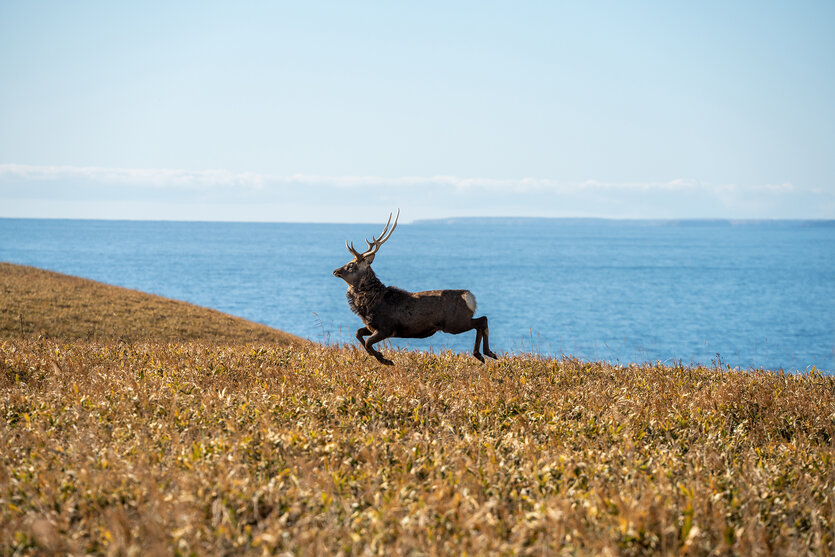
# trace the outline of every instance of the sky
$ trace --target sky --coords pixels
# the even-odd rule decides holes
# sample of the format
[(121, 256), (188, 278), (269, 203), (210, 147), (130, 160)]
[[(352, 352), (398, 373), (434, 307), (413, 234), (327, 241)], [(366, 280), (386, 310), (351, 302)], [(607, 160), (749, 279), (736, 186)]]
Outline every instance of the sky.
[(399, 206), (403, 221), (461, 216), (600, 217), (615, 218), (835, 218), (835, 3), (831, 2), (193, 2), (0, 1), (0, 217), (307, 222), (377, 222)]

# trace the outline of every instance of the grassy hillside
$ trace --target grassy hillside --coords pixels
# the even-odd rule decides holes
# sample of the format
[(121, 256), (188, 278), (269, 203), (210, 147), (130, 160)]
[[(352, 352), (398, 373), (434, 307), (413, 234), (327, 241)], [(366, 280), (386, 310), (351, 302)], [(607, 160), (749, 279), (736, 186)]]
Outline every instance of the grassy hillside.
[(29, 267), (0, 262), (0, 337), (43, 337), (66, 340), (84, 339), (93, 340), (119, 339), (125, 341), (147, 340), (174, 341), (194, 340), (220, 342), (302, 343), (302, 339), (275, 329), (191, 304), (80, 278)]
[(832, 554), (835, 546), (835, 379), (814, 373), (800, 376), (718, 369), (623, 366), (510, 356), (484, 365), (467, 355), (395, 352), (395, 367), (384, 367), (356, 348), (322, 347), (265, 327), (192, 305), (36, 269), (0, 263), (0, 555), (73, 553), (130, 554), (432, 554)]
[(267, 554), (288, 551), (299, 554), (647, 554), (832, 554), (835, 499), (835, 381), (830, 377), (686, 368), (624, 367), (524, 357), (506, 358), (483, 366), (467, 355), (394, 352), (395, 367), (383, 367), (359, 350), (307, 346), (139, 343), (0, 339), (0, 440), (0, 553), (9, 554), (88, 552), (115, 554)]

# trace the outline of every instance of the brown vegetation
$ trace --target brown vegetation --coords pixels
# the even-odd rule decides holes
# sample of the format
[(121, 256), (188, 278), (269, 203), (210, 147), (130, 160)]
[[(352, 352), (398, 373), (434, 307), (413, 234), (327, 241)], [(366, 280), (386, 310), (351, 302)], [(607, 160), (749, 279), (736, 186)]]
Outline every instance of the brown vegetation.
[(249, 346), (197, 343), (59, 342), (42, 339), (0, 339), (0, 546), (5, 554), (84, 552), (119, 554), (256, 554), (288, 551), (300, 554), (681, 554), (832, 554), (835, 522), (835, 380), (827, 376), (644, 366), (624, 367), (528, 357), (509, 357), (483, 365), (468, 356), (394, 352), (395, 367), (382, 367), (354, 348)]
[(194, 340), (215, 342), (304, 343), (302, 339), (276, 329), (184, 302), (35, 268), (0, 262), (0, 337), (43, 337), (65, 340), (108, 340), (119, 339), (127, 341), (156, 340), (165, 342)]

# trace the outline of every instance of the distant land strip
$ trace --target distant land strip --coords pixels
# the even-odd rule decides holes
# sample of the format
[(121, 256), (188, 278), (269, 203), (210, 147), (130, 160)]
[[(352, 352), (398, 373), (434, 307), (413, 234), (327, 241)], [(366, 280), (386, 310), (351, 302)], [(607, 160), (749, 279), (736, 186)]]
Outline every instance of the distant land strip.
[(748, 226), (835, 227), (835, 219), (736, 219), (698, 218), (676, 219), (621, 218), (591, 217), (530, 217), (522, 216), (514, 217), (510, 216), (498, 217), (452, 217), (432, 219), (419, 219), (412, 221), (412, 224), (422, 225), (439, 224), (462, 224), (479, 225), (494, 224), (498, 225), (541, 224), (580, 224), (589, 223), (618, 226), (623, 225), (646, 226)]
[(245, 343), (250, 342), (300, 345), (310, 342), (285, 332), (211, 309), (138, 291), (32, 267), (0, 262), (0, 338), (23, 338), (42, 337), (57, 340), (92, 340), (157, 341), (170, 342), (197, 341), (231, 343)]

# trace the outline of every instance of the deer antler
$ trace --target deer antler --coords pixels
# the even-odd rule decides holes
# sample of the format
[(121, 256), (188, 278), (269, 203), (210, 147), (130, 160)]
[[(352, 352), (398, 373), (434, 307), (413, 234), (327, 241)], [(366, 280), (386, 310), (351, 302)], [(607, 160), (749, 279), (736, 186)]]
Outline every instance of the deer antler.
[(389, 231), (389, 226), (391, 223), (391, 212), (387, 222), (379, 238), (372, 236), (372, 241), (365, 240), (369, 248), (362, 255), (363, 257), (367, 257), (376, 253), (379, 249), (390, 237), (397, 225), (397, 221), (399, 217), (399, 210), (398, 208), (394, 223), (391, 229)]
[(399, 210), (398, 208), (394, 223), (390, 230), (389, 228), (392, 216), (390, 212), (389, 218), (379, 238), (372, 236), (372, 241), (365, 240), (368, 245), (368, 249), (364, 253), (359, 253), (354, 247), (352, 241), (350, 244), (346, 240), (346, 247), (351, 254), (358, 260), (374, 255), (383, 243), (387, 241), (396, 227), (399, 216)]
[(350, 246), (347, 240), (345, 243), (346, 247), (351, 254), (357, 259), (362, 259), (363, 255), (356, 251), (351, 241)]

